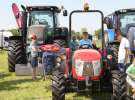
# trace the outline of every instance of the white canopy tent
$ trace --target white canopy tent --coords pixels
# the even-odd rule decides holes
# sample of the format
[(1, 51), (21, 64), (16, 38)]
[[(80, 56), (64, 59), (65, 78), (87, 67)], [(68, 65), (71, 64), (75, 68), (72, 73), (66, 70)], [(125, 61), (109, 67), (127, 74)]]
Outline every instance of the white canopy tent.
[(13, 36), (13, 34), (11, 32), (7, 31), (0, 31), (0, 48), (7, 47), (8, 47), (8, 41), (5, 41), (6, 36), (7, 38), (11, 36)]

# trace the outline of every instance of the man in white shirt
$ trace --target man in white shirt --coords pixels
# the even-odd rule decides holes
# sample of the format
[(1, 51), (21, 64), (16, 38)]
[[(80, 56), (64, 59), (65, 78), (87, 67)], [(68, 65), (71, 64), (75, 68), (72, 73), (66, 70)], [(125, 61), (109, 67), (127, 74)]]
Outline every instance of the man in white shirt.
[(121, 71), (125, 71), (126, 69), (126, 65), (130, 63), (129, 54), (130, 49), (129, 51), (130, 47), (130, 44), (128, 39), (122, 36), (122, 32), (119, 30), (115, 33), (117, 33), (117, 39), (120, 43), (118, 54), (118, 69)]

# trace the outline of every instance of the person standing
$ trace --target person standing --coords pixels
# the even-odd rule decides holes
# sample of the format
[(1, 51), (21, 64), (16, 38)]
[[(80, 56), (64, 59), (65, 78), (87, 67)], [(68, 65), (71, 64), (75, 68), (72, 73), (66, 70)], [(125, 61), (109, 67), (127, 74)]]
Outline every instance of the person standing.
[(31, 38), (32, 40), (30, 44), (31, 58), (32, 74), (32, 79), (35, 80), (36, 78), (36, 69), (38, 65), (38, 53), (37, 40), (37, 36), (34, 34), (32, 34)]
[(76, 36), (72, 36), (72, 39), (70, 43), (70, 48), (73, 50), (71, 51), (75, 51), (78, 47), (79, 45), (77, 41)]
[(117, 35), (117, 39), (120, 43), (119, 49), (118, 52), (118, 69), (123, 72), (126, 70), (126, 64), (127, 66), (130, 62), (129, 55), (130, 44), (128, 39), (123, 36), (121, 31), (119, 30), (118, 29), (116, 33)]
[(132, 88), (133, 96), (132, 96), (134, 100), (135, 98), (135, 59), (134, 57), (133, 63), (128, 67), (126, 71), (127, 75), (127, 79), (126, 77), (127, 82), (131, 87)]

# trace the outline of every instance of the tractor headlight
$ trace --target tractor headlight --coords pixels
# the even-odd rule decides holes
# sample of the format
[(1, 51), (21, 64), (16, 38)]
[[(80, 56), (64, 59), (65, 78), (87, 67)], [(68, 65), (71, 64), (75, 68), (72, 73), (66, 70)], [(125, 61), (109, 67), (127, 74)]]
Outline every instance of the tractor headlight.
[(94, 75), (99, 75), (101, 71), (101, 64), (100, 60), (96, 60), (98, 61), (92, 61), (93, 67)]
[(76, 59), (75, 64), (76, 73), (81, 76), (83, 72), (84, 62), (84, 61), (77, 60)]
[(76, 60), (75, 62), (75, 66), (78, 67), (82, 67), (84, 65), (84, 61)]
[(62, 65), (60, 63), (56, 63), (56, 67), (58, 68)]
[(96, 60), (98, 61), (92, 61), (93, 67), (100, 67), (100, 60)]
[(61, 57), (57, 57), (56, 60), (57, 62), (61, 62), (62, 61)]
[(107, 55), (107, 59), (111, 60), (112, 59), (112, 55)]

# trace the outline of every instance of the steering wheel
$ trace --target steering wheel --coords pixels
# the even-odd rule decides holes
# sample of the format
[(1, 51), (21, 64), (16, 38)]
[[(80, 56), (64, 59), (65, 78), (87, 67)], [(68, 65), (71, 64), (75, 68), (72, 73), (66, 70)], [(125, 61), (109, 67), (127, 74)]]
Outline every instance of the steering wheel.
[(79, 49), (89, 49), (94, 48), (90, 45), (86, 44), (82, 45), (81, 46), (80, 44)]

